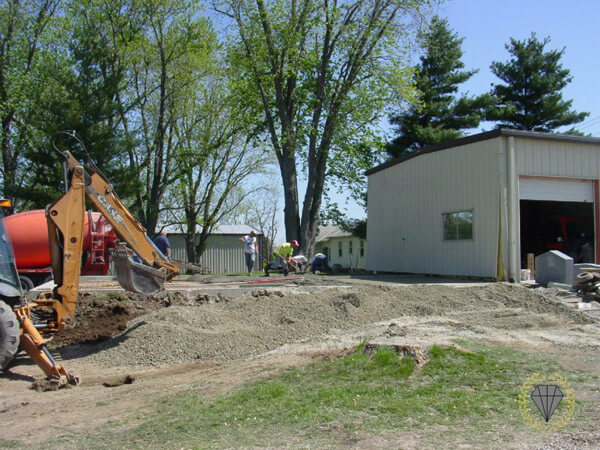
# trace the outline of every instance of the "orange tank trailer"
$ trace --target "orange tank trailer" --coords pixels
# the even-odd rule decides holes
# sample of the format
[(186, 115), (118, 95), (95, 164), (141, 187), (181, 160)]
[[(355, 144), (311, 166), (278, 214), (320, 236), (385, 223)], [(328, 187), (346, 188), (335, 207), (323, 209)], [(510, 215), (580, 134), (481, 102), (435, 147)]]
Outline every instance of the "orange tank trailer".
[[(24, 286), (27, 289), (50, 279), (51, 275), (48, 228), (45, 211), (40, 209), (15, 214), (5, 217), (4, 226), (13, 246), (16, 265)], [(82, 275), (106, 275), (109, 268), (109, 252), (117, 243), (118, 239), (111, 226), (104, 218), (101, 213), (89, 211), (86, 214), (84, 223)]]

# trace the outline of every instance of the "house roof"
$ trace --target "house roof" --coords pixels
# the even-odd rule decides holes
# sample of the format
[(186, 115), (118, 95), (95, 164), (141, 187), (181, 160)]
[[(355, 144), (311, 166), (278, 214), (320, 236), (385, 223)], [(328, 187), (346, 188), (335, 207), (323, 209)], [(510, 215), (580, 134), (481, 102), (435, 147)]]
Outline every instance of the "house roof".
[(509, 136), (536, 139), (540, 139), (575, 143), (579, 143), (600, 145), (600, 138), (552, 133), (528, 131), (501, 128), (473, 135), (425, 147), (419, 151), (390, 160), (367, 171), (365, 175), (370, 175), (390, 167), (421, 155), (486, 140), (492, 139), (501, 136)]
[(351, 237), (353, 233), (342, 230), (339, 226), (332, 226), (327, 225), (319, 227), (319, 233), (316, 238), (315, 243), (324, 242), (332, 238), (341, 237)]
[[(257, 235), (262, 235), (263, 233), (247, 225), (239, 224), (241, 225), (230, 225), (225, 224), (221, 225), (218, 225), (213, 228), (211, 235), (245, 235), (249, 233), (254, 230)], [(185, 234), (184, 229), (182, 225), (178, 224), (176, 225), (170, 225), (164, 227), (168, 234)], [(158, 226), (157, 229), (161, 229)]]

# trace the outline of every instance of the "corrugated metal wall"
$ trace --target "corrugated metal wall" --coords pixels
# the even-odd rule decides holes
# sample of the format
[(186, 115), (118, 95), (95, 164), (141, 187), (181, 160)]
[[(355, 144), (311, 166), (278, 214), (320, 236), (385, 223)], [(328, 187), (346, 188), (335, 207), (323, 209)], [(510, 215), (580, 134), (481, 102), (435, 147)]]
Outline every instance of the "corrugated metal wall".
[[(369, 252), (367, 266), (370, 270), (493, 277), (497, 272), (499, 221), (502, 227), (501, 235), (504, 269), (508, 269), (509, 240), (516, 249), (520, 249), (518, 199), (518, 180), (512, 191), (509, 182), (508, 171), (513, 170), (517, 180), (519, 176), (582, 180), (598, 180), (600, 176), (600, 146), (594, 143), (574, 142), (518, 136), (501, 136), (419, 156), (370, 175), (369, 180), (368, 242)], [(442, 241), (442, 213), (468, 209), (474, 210), (474, 239), (469, 241)], [(515, 164), (509, 168), (508, 150), (511, 143), (514, 147)], [(517, 205), (514, 214), (509, 213), (511, 201)], [(509, 228), (511, 224), (516, 231), (512, 237)]]
[[(209, 268), (212, 273), (234, 273), (246, 271), (243, 246), (238, 240), (242, 236), (232, 235), (213, 235), (208, 237), (207, 247), (200, 259), (200, 265)], [(187, 255), (185, 245), (185, 238), (181, 235), (172, 234), (168, 235), (171, 246), (171, 252), (172, 258), (176, 260), (187, 261)], [(254, 270), (262, 270), (262, 265), (260, 257), (256, 257)], [(263, 236), (257, 236), (259, 249), (262, 248)]]
[[(369, 250), (367, 261), (367, 269), (381, 271), (495, 277), (498, 251), (498, 229), (503, 171), (504, 143), (501, 137), (428, 154), (424, 154), (370, 175), (368, 193), (368, 232), (367, 239)], [(473, 209), (474, 215), (474, 235), (473, 240), (443, 241), (442, 213)]]
[(519, 175), (574, 178), (597, 179), (600, 175), (600, 148), (594, 145), (559, 141), (548, 141), (537, 139), (515, 138), (517, 168)]

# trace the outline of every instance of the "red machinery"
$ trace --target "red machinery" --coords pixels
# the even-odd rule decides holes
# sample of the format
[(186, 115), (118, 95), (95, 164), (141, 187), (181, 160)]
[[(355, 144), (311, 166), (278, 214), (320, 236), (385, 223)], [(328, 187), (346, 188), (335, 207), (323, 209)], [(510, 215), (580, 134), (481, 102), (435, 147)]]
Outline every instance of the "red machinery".
[(560, 216), (557, 223), (555, 224), (561, 227), (556, 231), (560, 231), (560, 241), (553, 241), (545, 243), (546, 250), (559, 250), (564, 252), (566, 248), (566, 244), (567, 240), (576, 238), (584, 231), (588, 231), (587, 235), (593, 238), (593, 233), (589, 232), (593, 229), (593, 219), (590, 217), (580, 217)]
[[(32, 210), (5, 217), (4, 226), (13, 246), (17, 269), (24, 288), (29, 289), (51, 279), (52, 275), (47, 221), (44, 210)], [(109, 250), (117, 245), (118, 239), (112, 227), (99, 212), (86, 211), (84, 222), (83, 255), (82, 260), (81, 275), (107, 275), (109, 268)]]

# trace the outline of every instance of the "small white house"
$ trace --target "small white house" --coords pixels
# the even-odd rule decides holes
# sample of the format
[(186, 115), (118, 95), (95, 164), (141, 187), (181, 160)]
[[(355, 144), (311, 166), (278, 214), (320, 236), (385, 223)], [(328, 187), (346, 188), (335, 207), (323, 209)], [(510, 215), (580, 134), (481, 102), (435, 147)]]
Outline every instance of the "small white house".
[(588, 249), (588, 259), (600, 261), (600, 201), (599, 191), (600, 169), (600, 139), (596, 138), (503, 129), (498, 129), (430, 147), (419, 153), (390, 161), (368, 171), (368, 223), (367, 238), (369, 249), (367, 268), (376, 271), (470, 276), (519, 281), (522, 269), (527, 268), (528, 255), (538, 255), (552, 249), (580, 257), (583, 248)]
[(336, 265), (342, 268), (351, 270), (360, 269), (365, 269), (367, 260), (367, 251), (366, 240), (358, 238), (336, 226), (320, 226), (319, 231), (315, 243), (315, 253), (322, 253), (328, 256), (330, 266), (334, 267)]

